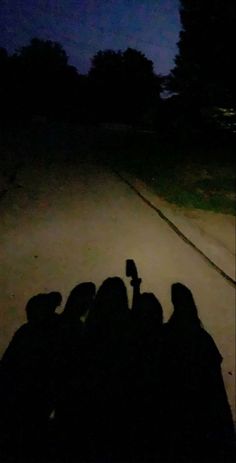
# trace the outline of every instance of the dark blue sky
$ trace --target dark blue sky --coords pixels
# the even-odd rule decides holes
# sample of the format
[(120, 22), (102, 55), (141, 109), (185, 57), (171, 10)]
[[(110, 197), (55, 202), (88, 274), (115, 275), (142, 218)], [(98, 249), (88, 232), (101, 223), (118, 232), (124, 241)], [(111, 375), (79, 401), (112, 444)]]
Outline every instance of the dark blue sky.
[(90, 66), (90, 59), (97, 51), (106, 49), (123, 50), (129, 47), (135, 48), (143, 52), (154, 64), (154, 68), (157, 73), (166, 74), (173, 66), (173, 60), (177, 51), (176, 43), (178, 39), (180, 24), (178, 10), (179, 0), (0, 0), (0, 45), (6, 48), (11, 53), (21, 46), (28, 44), (32, 36), (57, 41), (62, 44), (69, 57), (70, 64), (76, 66), (79, 72), (86, 73)]

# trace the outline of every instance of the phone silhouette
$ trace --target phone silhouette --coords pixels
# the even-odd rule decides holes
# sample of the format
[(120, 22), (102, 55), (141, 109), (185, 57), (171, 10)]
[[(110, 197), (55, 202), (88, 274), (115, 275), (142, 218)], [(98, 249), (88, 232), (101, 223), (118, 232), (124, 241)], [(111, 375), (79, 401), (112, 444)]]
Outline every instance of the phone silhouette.
[(137, 268), (135, 263), (133, 259), (127, 259), (126, 262), (126, 276), (131, 278), (134, 279), (138, 277)]
[(138, 273), (136, 265), (133, 259), (127, 259), (126, 262), (126, 276), (132, 279), (130, 283), (133, 288), (132, 310), (133, 311), (137, 311), (139, 306), (140, 288), (141, 283), (142, 279), (138, 277)]

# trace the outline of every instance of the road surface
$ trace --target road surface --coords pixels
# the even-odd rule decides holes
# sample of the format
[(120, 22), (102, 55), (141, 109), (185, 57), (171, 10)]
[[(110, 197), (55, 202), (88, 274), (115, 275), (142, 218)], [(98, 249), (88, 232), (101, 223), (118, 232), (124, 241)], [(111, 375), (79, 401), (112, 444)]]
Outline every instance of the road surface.
[(84, 281), (94, 281), (98, 287), (107, 276), (120, 276), (130, 285), (125, 276), (125, 259), (130, 258), (135, 259), (140, 275), (143, 279), (142, 290), (154, 292), (163, 306), (165, 321), (171, 313), (170, 288), (171, 284), (178, 281), (187, 285), (193, 292), (204, 327), (212, 335), (224, 358), (223, 365), (224, 378), (231, 406), (234, 412), (235, 375), (235, 288), (218, 273), (197, 253), (187, 244), (113, 172), (98, 166), (81, 162), (76, 163), (63, 159), (55, 164), (42, 159), (26, 164), (19, 170), (15, 180), (1, 199), (0, 206), (1, 221), (0, 225), (1, 287), (1, 302), (0, 325), (1, 329), (0, 350), (1, 355), (14, 332), (25, 320), (24, 308), (27, 301), (34, 294), (45, 291), (58, 290), (62, 293), (64, 303), (70, 290), (78, 283)]

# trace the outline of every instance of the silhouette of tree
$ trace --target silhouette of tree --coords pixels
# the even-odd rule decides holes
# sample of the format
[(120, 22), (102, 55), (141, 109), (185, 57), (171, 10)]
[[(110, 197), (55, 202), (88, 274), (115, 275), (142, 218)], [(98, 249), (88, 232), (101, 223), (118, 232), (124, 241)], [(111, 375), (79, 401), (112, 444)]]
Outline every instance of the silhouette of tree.
[(7, 52), (6, 49), (0, 47), (0, 91), (1, 111), (1, 115), (5, 115), (6, 108), (7, 104), (7, 91), (8, 87), (9, 67), (9, 57)]
[(185, 98), (203, 105), (220, 105), (224, 104), (229, 105), (236, 104), (235, 80), (236, 76), (232, 60), (233, 52), (236, 36), (235, 30), (236, 12), (235, 4), (234, 0), (229, 0), (225, 2), (222, 0), (207, 0), (203, 2), (200, 0), (194, 0), (190, 2), (186, 0), (181, 0), (180, 15), (182, 26), (182, 30), (180, 33), (180, 39), (178, 43), (179, 51), (175, 61), (176, 65), (171, 74), (170, 83), (170, 88)]
[[(167, 86), (171, 91), (178, 94), (182, 105), (182, 112), (186, 114), (184, 125), (208, 129), (220, 129), (235, 130), (235, 110), (230, 119), (228, 110), (220, 118), (218, 108), (224, 107), (228, 109), (236, 107), (236, 93), (235, 86), (236, 74), (232, 59), (236, 37), (235, 29), (236, 11), (234, 0), (222, 1), (224, 0), (194, 0), (190, 2), (186, 0), (180, 0), (180, 15), (182, 26), (178, 44), (179, 52), (175, 60), (175, 67), (170, 74)], [(180, 125), (183, 122), (181, 115)]]
[(66, 66), (68, 63), (68, 58), (65, 52), (60, 44), (49, 40), (45, 41), (37, 38), (33, 38), (28, 46), (21, 47), (18, 51), (21, 57), (28, 65), (30, 70), (36, 70), (40, 72), (41, 69), (47, 68), (48, 71), (53, 71), (62, 67)]
[(159, 101), (161, 87), (160, 78), (154, 73), (152, 61), (148, 60), (143, 53), (134, 49), (128, 48), (123, 52), (110, 50), (100, 51), (92, 58), (92, 65), (89, 74), (92, 90), (93, 100), (96, 110), (98, 118), (106, 121), (127, 122), (137, 122), (149, 107)]
[(71, 113), (78, 103), (79, 95), (79, 76), (76, 69), (68, 64), (68, 58), (60, 43), (35, 38), (31, 40), (30, 44), (19, 49), (11, 58), (14, 77), (11, 90), (15, 95), (13, 108), (26, 115), (59, 116), (65, 113)]
[(1, 47), (0, 48), (0, 80), (1, 84), (2, 84), (8, 62), (8, 55), (7, 50)]

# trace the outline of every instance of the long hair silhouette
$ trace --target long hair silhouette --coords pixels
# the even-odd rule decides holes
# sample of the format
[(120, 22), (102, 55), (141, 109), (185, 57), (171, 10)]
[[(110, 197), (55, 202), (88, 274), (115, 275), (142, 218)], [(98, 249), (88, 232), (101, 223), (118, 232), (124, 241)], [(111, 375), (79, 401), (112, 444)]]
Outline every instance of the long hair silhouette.
[(171, 285), (171, 298), (174, 309), (173, 313), (170, 318), (168, 322), (169, 325), (176, 324), (182, 324), (182, 325), (186, 324), (193, 327), (202, 327), (202, 323), (198, 316), (198, 311), (192, 293), (189, 288), (188, 288), (183, 284), (178, 282)]

